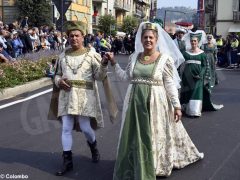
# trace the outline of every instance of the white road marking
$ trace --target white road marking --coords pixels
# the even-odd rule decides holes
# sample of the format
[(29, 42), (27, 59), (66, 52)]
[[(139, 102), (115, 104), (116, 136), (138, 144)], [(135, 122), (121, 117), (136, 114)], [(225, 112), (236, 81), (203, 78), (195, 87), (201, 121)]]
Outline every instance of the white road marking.
[[(51, 89), (46, 90), (42, 92), (38, 93), (23, 99), (19, 100), (9, 103), (5, 104), (0, 106), (0, 110), (16, 104), (27, 101), (31, 99), (35, 98), (48, 93), (52, 91), (52, 87)], [(107, 72), (107, 74), (111, 74), (113, 72)]]
[(23, 99), (11, 102), (0, 106), (0, 110), (16, 104), (27, 101), (31, 99), (35, 98), (48, 93), (52, 91), (53, 89), (52, 88), (47, 90), (46, 90), (39, 93), (35, 94)]

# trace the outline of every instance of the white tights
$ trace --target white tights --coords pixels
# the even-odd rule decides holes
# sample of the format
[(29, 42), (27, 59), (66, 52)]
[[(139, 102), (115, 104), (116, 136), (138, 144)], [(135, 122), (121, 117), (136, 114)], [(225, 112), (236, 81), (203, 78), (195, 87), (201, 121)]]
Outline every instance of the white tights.
[[(74, 116), (70, 115), (66, 115), (62, 116), (62, 141), (63, 151), (68, 151), (72, 150), (72, 131), (74, 124)], [(83, 132), (87, 140), (91, 143), (95, 142), (95, 133), (93, 129), (91, 128), (90, 121), (89, 117), (81, 116), (77, 116), (79, 123), (81, 131)]]

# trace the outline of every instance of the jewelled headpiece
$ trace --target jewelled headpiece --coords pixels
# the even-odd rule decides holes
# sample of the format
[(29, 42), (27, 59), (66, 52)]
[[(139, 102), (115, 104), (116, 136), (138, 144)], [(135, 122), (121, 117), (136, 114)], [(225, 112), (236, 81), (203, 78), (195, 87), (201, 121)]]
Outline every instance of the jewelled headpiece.
[(142, 26), (142, 30), (152, 30), (157, 31), (157, 26), (155, 24), (151, 23), (146, 23)]

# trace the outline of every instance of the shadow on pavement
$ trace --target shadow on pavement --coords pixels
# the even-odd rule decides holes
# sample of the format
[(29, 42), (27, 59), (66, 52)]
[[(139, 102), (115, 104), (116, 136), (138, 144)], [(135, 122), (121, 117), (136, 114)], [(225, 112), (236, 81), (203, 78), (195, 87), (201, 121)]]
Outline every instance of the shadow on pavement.
[[(36, 152), (24, 150), (5, 148), (0, 147), (0, 163), (17, 164), (23, 164), (32, 168), (27, 170), (35, 174), (33, 170), (37, 168), (36, 173), (40, 172), (37, 170), (43, 171), (47, 173), (53, 177), (54, 180), (56, 176), (55, 177), (55, 173), (61, 166), (62, 162), (61, 153), (57, 152), (58, 153), (44, 152)], [(69, 172), (64, 176), (68, 179), (72, 179), (95, 180), (111, 180), (113, 172), (114, 166), (115, 161), (103, 160), (96, 164), (92, 163), (90, 157), (87, 157), (76, 154), (73, 154), (73, 159), (74, 167), (73, 171)], [(1, 173), (10, 173), (3, 171), (8, 171), (1, 168)]]

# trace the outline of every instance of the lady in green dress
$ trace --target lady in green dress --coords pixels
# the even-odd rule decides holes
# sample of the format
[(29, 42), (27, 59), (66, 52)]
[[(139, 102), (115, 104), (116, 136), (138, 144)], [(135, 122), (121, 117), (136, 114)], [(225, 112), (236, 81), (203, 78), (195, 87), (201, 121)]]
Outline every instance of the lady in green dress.
[(181, 103), (184, 108), (185, 113), (189, 116), (197, 117), (201, 116), (202, 110), (215, 110), (219, 109), (223, 107), (222, 105), (216, 105), (211, 102), (210, 97), (210, 92), (208, 87), (208, 83), (204, 83), (209, 77), (209, 66), (206, 55), (203, 50), (198, 47), (198, 43), (201, 35), (199, 34), (192, 34), (190, 37), (191, 49), (183, 53), (185, 60), (185, 64), (182, 76), (181, 102)]
[[(130, 56), (128, 64), (125, 71), (115, 62), (113, 54), (108, 53), (109, 58), (117, 76), (120, 80), (130, 81), (127, 91), (124, 103), (122, 117), (122, 123), (119, 140), (118, 149), (113, 178), (115, 180), (123, 180), (127, 179), (136, 180), (154, 180), (158, 176), (169, 176), (173, 168), (182, 168), (191, 163), (203, 158), (203, 154), (199, 152), (191, 140), (181, 122), (181, 108), (178, 96), (178, 92), (175, 84), (173, 78), (174, 61), (169, 55), (165, 54), (161, 47), (167, 47), (166, 43), (174, 43), (164, 30), (157, 24), (145, 22), (140, 24), (136, 37), (136, 51)], [(176, 50), (176, 53), (181, 54), (174, 44), (172, 50)]]
[(203, 47), (202, 48), (205, 53), (206, 54), (209, 65), (209, 73), (205, 80), (208, 87), (208, 91), (209, 89), (210, 93), (213, 88), (218, 82), (216, 71), (217, 53), (217, 47), (214, 43), (214, 39), (212, 35), (208, 34), (210, 35), (207, 35), (207, 43), (203, 45)]

